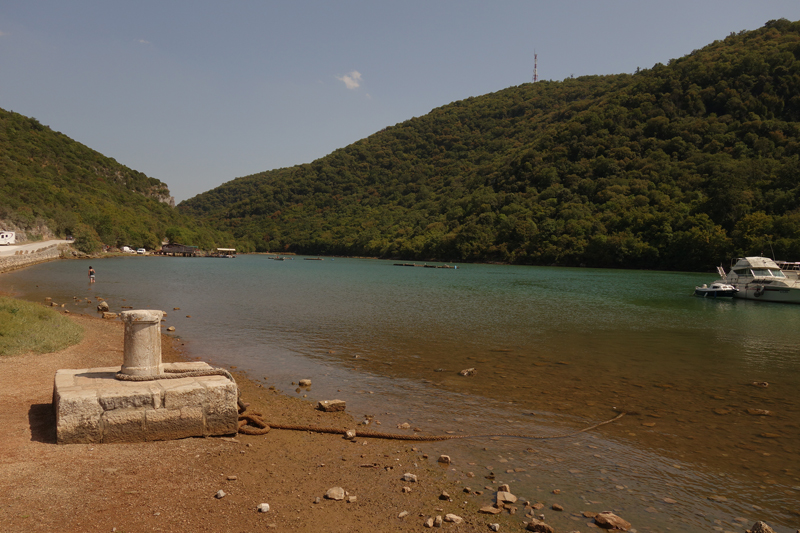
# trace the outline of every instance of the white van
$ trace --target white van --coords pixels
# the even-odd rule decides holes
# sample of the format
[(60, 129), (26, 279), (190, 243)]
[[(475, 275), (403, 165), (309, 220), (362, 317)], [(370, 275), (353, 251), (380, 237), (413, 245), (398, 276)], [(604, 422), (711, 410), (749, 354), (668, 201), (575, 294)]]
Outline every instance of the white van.
[(15, 232), (5, 231), (0, 231), (0, 245), (10, 245), (15, 244)]

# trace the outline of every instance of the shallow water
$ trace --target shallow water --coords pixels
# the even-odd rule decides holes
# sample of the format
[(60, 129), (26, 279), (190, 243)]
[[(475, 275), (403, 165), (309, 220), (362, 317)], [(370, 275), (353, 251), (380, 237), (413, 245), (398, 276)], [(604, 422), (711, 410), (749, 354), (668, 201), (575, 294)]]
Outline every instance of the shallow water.
[[(472, 489), (509, 481), (516, 495), (565, 506), (566, 512), (542, 511), (557, 528), (586, 529), (579, 512), (615, 509), (640, 531), (742, 531), (761, 518), (780, 531), (794, 531), (800, 523), (800, 306), (731, 300), (705, 300), (691, 296), (693, 287), (715, 278), (706, 274), (480, 265), (463, 265), (458, 270), (398, 267), (387, 261), (347, 259), (273, 261), (264, 256), (240, 256), (234, 259), (131, 257), (93, 261), (99, 281), (89, 286), (86, 261), (59, 261), (0, 276), (0, 289), (16, 291), (33, 301), (49, 296), (74, 312), (95, 310), (84, 298), (104, 297), (115, 311), (122, 306), (163, 309), (193, 356), (245, 370), (290, 394), (307, 395), (309, 399), (345, 398), (350, 413), (374, 416), (384, 430), (406, 421), (428, 433), (514, 433), (554, 435), (585, 427), (625, 411), (632, 413), (613, 424), (565, 440), (479, 439), (420, 445), (422, 450), (453, 455), (459, 471), (473, 471)], [(299, 378), (312, 378), (311, 390), (292, 390)], [(476, 367), (476, 376), (461, 377), (458, 370)], [(748, 414), (748, 409), (769, 410), (769, 416)], [(768, 382), (766, 389), (751, 383)]]

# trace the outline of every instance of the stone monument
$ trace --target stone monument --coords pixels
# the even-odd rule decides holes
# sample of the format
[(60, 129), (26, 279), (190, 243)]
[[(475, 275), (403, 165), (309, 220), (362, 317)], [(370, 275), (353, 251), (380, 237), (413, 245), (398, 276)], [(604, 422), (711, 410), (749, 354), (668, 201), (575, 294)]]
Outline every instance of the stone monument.
[[(163, 364), (161, 360), (161, 340), (160, 325), (163, 312), (156, 310), (135, 310), (122, 312), (124, 327), (124, 353), (122, 367), (58, 370), (55, 377), (54, 390), (54, 406), (56, 413), (57, 443), (62, 444), (86, 443), (131, 442), (174, 439), (187, 437), (234, 434), (238, 429), (238, 390), (235, 382), (223, 375), (176, 376), (175, 372), (212, 371), (212, 367), (202, 362), (192, 362)], [(129, 381), (118, 379), (118, 373), (124, 378), (144, 379), (144, 381)]]

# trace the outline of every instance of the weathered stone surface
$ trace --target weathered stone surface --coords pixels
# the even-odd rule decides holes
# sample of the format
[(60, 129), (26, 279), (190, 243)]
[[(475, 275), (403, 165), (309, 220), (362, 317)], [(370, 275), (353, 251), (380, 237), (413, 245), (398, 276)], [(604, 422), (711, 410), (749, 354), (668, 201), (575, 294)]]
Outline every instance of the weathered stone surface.
[(103, 410), (108, 411), (119, 409), (137, 408), (142, 407), (156, 409), (156, 402), (160, 403), (160, 393), (156, 393), (147, 386), (146, 382), (137, 383), (138, 386), (121, 389), (100, 390), (98, 400)]
[(73, 390), (56, 389), (54, 396), (56, 409), (57, 443), (62, 444), (85, 443), (101, 442), (102, 438), (102, 428), (100, 424), (100, 417), (103, 411), (98, 401), (96, 391), (87, 391), (79, 388), (69, 387)]
[(494, 515), (502, 512), (502, 509), (499, 508), (494, 506), (484, 506), (479, 509), (479, 513), (490, 514)]
[(457, 515), (451, 513), (447, 513), (444, 518), (444, 521), (453, 523), (458, 524), (462, 523), (463, 522), (463, 518)]
[(209, 376), (211, 377), (198, 379), (199, 383), (205, 388), (205, 422), (207, 434), (212, 435), (234, 434), (238, 432), (238, 390), (236, 384), (223, 376)]
[(103, 443), (124, 442), (138, 442), (146, 440), (145, 431), (145, 415), (144, 410), (138, 409), (118, 409), (111, 411), (105, 411), (101, 416), (101, 422), (103, 426)]
[[(236, 432), (238, 418), (236, 385), (223, 376), (214, 376), (141, 382), (120, 381), (114, 378), (121, 367), (57, 371), (54, 383), (54, 399), (56, 411), (57, 442), (62, 444), (104, 442), (134, 442), (148, 440), (160, 440), (198, 436), (231, 434)], [(168, 366), (182, 370), (211, 368), (204, 363), (176, 363)], [(166, 409), (165, 399), (172, 408)]]
[(341, 487), (334, 487), (327, 490), (325, 498), (338, 501), (345, 499), (345, 490)]
[(346, 402), (343, 400), (334, 399), (336, 400), (325, 400), (318, 402), (317, 409), (322, 411), (329, 412), (344, 411), (346, 407)]
[(145, 436), (147, 441), (170, 440), (202, 435), (204, 431), (202, 406), (170, 409), (145, 410)]
[(607, 511), (596, 514), (594, 518), (596, 524), (605, 529), (612, 529), (624, 531), (628, 531), (631, 527), (630, 523), (615, 514)]
[(555, 533), (554, 528), (544, 522), (534, 518), (530, 520), (532, 521), (527, 524), (526, 529), (529, 531), (544, 533)]

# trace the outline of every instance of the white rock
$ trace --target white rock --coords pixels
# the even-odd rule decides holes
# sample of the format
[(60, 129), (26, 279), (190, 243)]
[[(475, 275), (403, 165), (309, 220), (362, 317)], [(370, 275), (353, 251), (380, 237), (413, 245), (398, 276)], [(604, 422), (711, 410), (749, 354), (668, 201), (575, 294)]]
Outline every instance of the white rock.
[(302, 387), (310, 387), (312, 383), (310, 379), (302, 379), (300, 380), (299, 381), (299, 386)]
[(223, 490), (219, 490), (215, 495), (216, 498), (219, 499), (223, 498), (227, 495), (226, 494)]
[(270, 509), (270, 507), (268, 503), (261, 503), (258, 507), (258, 512), (265, 513), (269, 511)]
[(405, 473), (402, 477), (401, 479), (404, 481), (409, 482), (417, 482), (417, 476), (413, 474), (409, 473)]
[(431, 517), (432, 518), (428, 518), (424, 523), (424, 527), (428, 528), (432, 528), (434, 524), (434, 519)]
[(459, 524), (463, 522), (463, 518), (457, 515), (450, 513), (445, 515), (444, 520), (444, 521)]
[(450, 456), (446, 455), (440, 455), (439, 459), (438, 457), (438, 462), (444, 464), (451, 464), (451, 460)]
[(357, 435), (356, 430), (352, 429), (346, 431), (344, 438), (348, 440), (353, 440), (355, 439)]
[(433, 522), (434, 527), (441, 527), (443, 522), (443, 519), (441, 515), (437, 515), (434, 520), (434, 524)]
[(402, 512), (398, 514), (398, 518), (402, 519), (409, 515), (409, 512), (407, 511), (402, 511)]
[(498, 491), (496, 501), (499, 503), (514, 503), (517, 501), (517, 497), (511, 493), (506, 491)]
[(334, 487), (327, 490), (325, 496), (326, 498), (338, 501), (345, 499), (345, 490), (341, 487)]
[(500, 528), (500, 524), (498, 523), (491, 523), (493, 524), (489, 524), (489, 526), (490, 530), (494, 532), (498, 532)]

